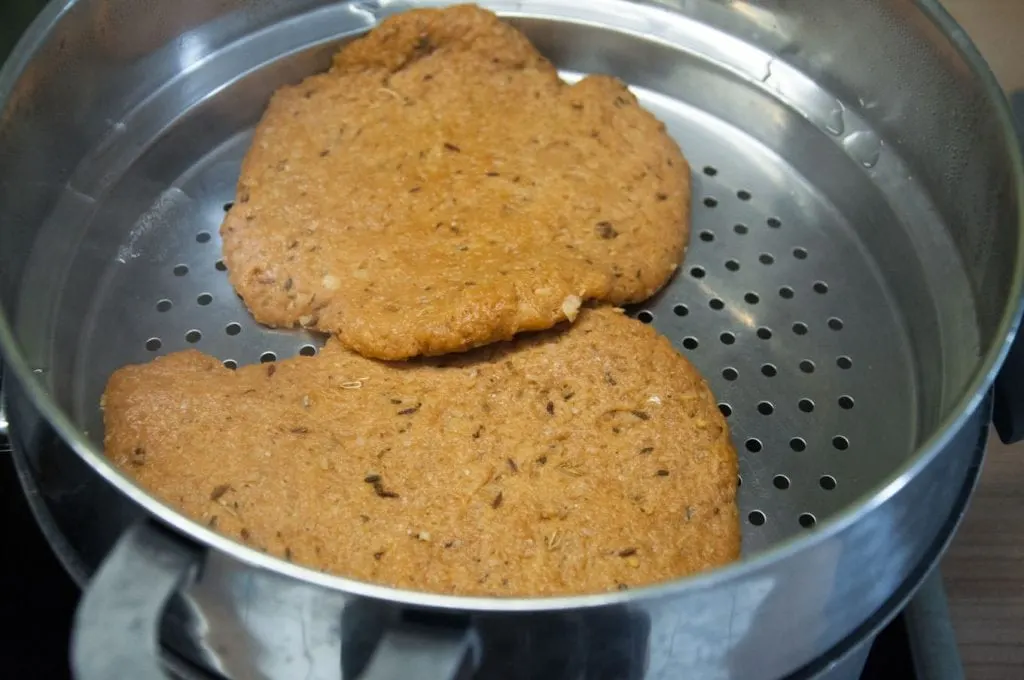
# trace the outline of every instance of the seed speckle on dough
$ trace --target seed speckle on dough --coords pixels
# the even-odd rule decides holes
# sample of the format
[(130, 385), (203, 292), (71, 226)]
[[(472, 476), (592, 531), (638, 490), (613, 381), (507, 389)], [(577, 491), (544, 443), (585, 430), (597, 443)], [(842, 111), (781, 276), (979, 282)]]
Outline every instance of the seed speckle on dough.
[(555, 411), (554, 404), (552, 401), (548, 401), (546, 405), (546, 410), (549, 415), (554, 415)]
[(597, 223), (595, 230), (599, 237), (605, 240), (610, 240), (615, 238), (620, 234), (614, 227), (611, 222), (606, 221), (602, 221)]
[(666, 477), (670, 474), (668, 470), (664, 469), (660, 469), (656, 471), (656, 476), (661, 477)]
[(650, 419), (650, 414), (645, 411), (639, 410), (633, 410), (629, 412), (635, 417), (641, 420), (646, 421)]
[(499, 491), (491, 503), (491, 507), (494, 509), (498, 509), (502, 505), (503, 501), (503, 492)]
[(629, 557), (634, 555), (637, 553), (637, 549), (634, 547), (631, 547), (620, 550), (618, 554), (619, 557)]
[(228, 492), (232, 487), (228, 484), (221, 484), (213, 488), (209, 496), (211, 501), (217, 501)]
[(322, 279), (321, 283), (324, 288), (330, 291), (334, 291), (339, 289), (341, 282), (339, 278), (335, 276), (331, 275), (325, 275)]

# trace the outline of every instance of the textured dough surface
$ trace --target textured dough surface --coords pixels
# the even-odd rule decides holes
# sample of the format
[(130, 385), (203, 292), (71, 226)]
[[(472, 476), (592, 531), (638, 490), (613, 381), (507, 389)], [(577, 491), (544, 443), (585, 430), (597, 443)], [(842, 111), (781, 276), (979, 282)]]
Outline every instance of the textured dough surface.
[(652, 329), (612, 309), (586, 310), (569, 329), (524, 336), (459, 355), (394, 364), (364, 358), (332, 340), (320, 355), (229, 370), (214, 358), (189, 350), (116, 371), (105, 395), (106, 453), (118, 467), (171, 506), (235, 539), (297, 563), (368, 582), (437, 593), (528, 596), (599, 592), (667, 580), (730, 562), (740, 555), (740, 530), (736, 503), (737, 457), (715, 399), (695, 369)]
[(366, 356), (389, 359), (442, 354), (506, 339), (521, 331), (546, 329), (575, 314), (576, 297), (622, 304), (644, 300), (664, 285), (680, 262), (688, 236), (690, 203), (689, 166), (662, 124), (641, 107), (623, 83), (606, 76), (591, 76), (570, 87), (518, 31), (477, 7), (407, 11), (388, 20), (335, 55), (331, 70), (275, 92), (244, 161), (235, 202), (221, 228), (230, 279), (258, 322), (280, 327), (305, 326), (336, 334), (344, 344)]

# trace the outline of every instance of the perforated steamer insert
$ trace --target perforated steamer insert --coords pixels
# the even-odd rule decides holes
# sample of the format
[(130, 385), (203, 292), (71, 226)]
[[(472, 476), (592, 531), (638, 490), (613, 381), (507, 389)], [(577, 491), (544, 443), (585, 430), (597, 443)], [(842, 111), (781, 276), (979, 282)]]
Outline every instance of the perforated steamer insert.
[[(998, 88), (975, 51), (934, 1), (840, 0), (488, 0), (482, 4), (513, 21), (569, 79), (602, 72), (622, 78), (677, 139), (693, 168), (692, 233), (685, 263), (662, 294), (629, 312), (667, 336), (705, 374), (728, 417), (739, 454), (745, 560), (728, 567), (656, 586), (567, 598), (465, 598), (391, 589), (305, 569), (230, 540), (186, 519), (117, 473), (102, 455), (101, 392), (114, 369), (188, 347), (211, 353), (232, 367), (317, 352), (322, 338), (255, 325), (227, 281), (218, 233), (251, 133), (274, 90), (327, 67), (338, 46), (390, 14), (435, 0), (176, 0), (54, 0), (0, 72), (0, 305), (0, 344), (14, 379), (4, 386), (13, 441), (25, 442), (26, 489), (53, 506), (63, 531), (95, 575), (84, 593), (71, 648), (80, 677), (101, 678), (112, 659), (129, 657), (149, 668), (158, 624), (173, 652), (228, 677), (341, 677), (372, 654), (418, 673), (422, 665), (395, 645), (409, 631), (377, 615), (468, 613), (470, 628), (430, 630), (458, 646), (427, 645), (426, 651), (471, 666), (475, 639), (481, 641), (480, 677), (781, 678), (829, 659), (873, 633), (869, 621), (902, 605), (897, 601), (946, 543), (968, 493), (978, 436), (989, 416), (980, 407), (1014, 334), (1024, 286), (1024, 171)], [(170, 592), (186, 603), (190, 619), (162, 617)], [(1005, 370), (1000, 386), (1022, 384)]]
[[(746, 554), (813, 527), (870, 490), (914, 449), (916, 430), (916, 379), (908, 338), (886, 279), (858, 236), (857, 229), (807, 175), (739, 129), (668, 96), (634, 84), (640, 102), (664, 122), (689, 159), (693, 170), (692, 235), (684, 264), (665, 291), (632, 313), (667, 336), (707, 377), (729, 422), (741, 460), (740, 502)], [(102, 431), (96, 406), (107, 375), (123, 363), (147, 361), (163, 353), (192, 348), (216, 355), (229, 367), (316, 352), (323, 339), (303, 332), (271, 330), (254, 323), (229, 284), (217, 229), (230, 202), (250, 134), (243, 132), (214, 149), (195, 149), (197, 156), (125, 233), (93, 305), (78, 361), (78, 413), (93, 433)], [(842, 142), (843, 133), (819, 131)], [(860, 167), (865, 182), (870, 167)]]

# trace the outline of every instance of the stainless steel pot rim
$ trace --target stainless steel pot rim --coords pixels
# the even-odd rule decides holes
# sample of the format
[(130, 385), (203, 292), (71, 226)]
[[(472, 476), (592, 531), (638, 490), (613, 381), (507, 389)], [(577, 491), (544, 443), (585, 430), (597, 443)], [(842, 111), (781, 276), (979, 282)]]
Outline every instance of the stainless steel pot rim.
[[(337, 591), (413, 606), (466, 611), (512, 612), (547, 611), (596, 607), (633, 602), (639, 599), (670, 597), (681, 591), (706, 589), (746, 578), (771, 563), (795, 555), (810, 546), (830, 539), (899, 491), (947, 445), (981, 403), (1010, 348), (1024, 314), (1024, 236), (1018, 242), (1010, 298), (995, 335), (1003, 340), (990, 347), (953, 411), (919, 449), (918, 454), (886, 480), (851, 504), (848, 510), (818, 525), (814, 531), (782, 542), (731, 565), (678, 580), (633, 590), (565, 597), (529, 598), (494, 598), (454, 596), (404, 590), (347, 579), (306, 568), (238, 544), (185, 517), (153, 497), (117, 471), (56, 404), (37, 381), (17, 344), (6, 314), (0, 309), (0, 344), (6, 361), (34, 407), (45, 417), (68, 445), (107, 481), (116, 486), (141, 507), (175, 529), (216, 550), (228, 553), (246, 564)], [(996, 102), (1000, 126), (1007, 140), (1016, 140), (1010, 111), (995, 77), (962, 29), (935, 0), (921, 0), (922, 10), (949, 36)], [(6, 63), (0, 69), (0, 102), (6, 102), (18, 79), (51, 28), (78, 0), (53, 0), (46, 6), (19, 41)], [(1007, 150), (1012, 160), (1015, 192), (1024, 197), (1024, 166), (1016, 144)], [(1024, 214), (1019, 218), (1018, 231), (1024, 235)]]

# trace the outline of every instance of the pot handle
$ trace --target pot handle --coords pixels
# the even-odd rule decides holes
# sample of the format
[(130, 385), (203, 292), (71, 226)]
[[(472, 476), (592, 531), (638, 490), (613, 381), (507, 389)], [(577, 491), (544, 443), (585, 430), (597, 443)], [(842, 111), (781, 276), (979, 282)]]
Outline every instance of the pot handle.
[[(1009, 353), (994, 383), (993, 415), (992, 420), (997, 433), (1004, 444), (1012, 444), (1024, 440), (1024, 329), (1019, 329), (1013, 340)], [(1024, 92), (1018, 90), (1010, 96), (1009, 100), (1019, 143), (1024, 153)]]
[(435, 680), (470, 680), (478, 669), (481, 657), (481, 643), (476, 631), (468, 625), (451, 625), (442, 621), (418, 623), (407, 623), (386, 631), (378, 643), (368, 664), (359, 676), (359, 680), (404, 680), (410, 678), (421, 678)]
[(172, 595), (196, 573), (202, 552), (149, 520), (143, 520), (130, 528), (107, 556), (85, 590), (74, 617), (71, 645), (71, 666), (77, 680), (110, 680), (116, 678), (131, 678), (135, 680), (164, 680), (169, 678), (161, 665), (159, 635), (161, 617)]
[[(148, 519), (134, 524), (120, 539), (104, 560), (86, 589), (75, 614), (71, 645), (71, 665), (76, 680), (109, 680), (123, 678), (135, 680), (169, 680), (160, 660), (159, 624), (172, 595), (196, 577), (203, 551)], [(441, 616), (418, 616), (410, 611), (408, 619), (383, 634), (358, 680), (405, 680), (412, 677), (433, 680), (469, 680), (477, 670), (481, 656), (481, 644), (478, 636), (467, 620)]]
[(1024, 330), (1017, 333), (1007, 357), (994, 383), (994, 392), (992, 421), (998, 435), (1003, 443), (1009, 445), (1024, 440)]

